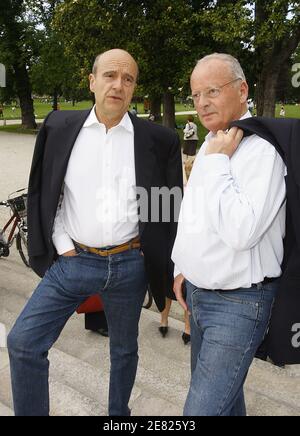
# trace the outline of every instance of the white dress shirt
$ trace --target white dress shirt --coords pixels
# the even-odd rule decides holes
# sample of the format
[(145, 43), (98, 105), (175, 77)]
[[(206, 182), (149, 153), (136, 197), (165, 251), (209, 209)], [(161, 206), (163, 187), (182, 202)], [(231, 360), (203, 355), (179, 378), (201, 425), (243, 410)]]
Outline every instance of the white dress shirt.
[(106, 132), (106, 126), (98, 121), (94, 107), (79, 134), (73, 148), (66, 174), (64, 184), (63, 201), (57, 212), (53, 233), (53, 242), (59, 255), (74, 249), (73, 240), (91, 247), (103, 247), (119, 245), (128, 241), (138, 235), (138, 208), (136, 196), (136, 182), (134, 152), (134, 130), (129, 115), (125, 114), (120, 124)]
[[(172, 258), (176, 266), (175, 275), (182, 273), (186, 279), (199, 288), (228, 290), (242, 287), (250, 288), (252, 284), (259, 283), (266, 277), (275, 278), (281, 275), (281, 265), (283, 258), (283, 239), (285, 235), (286, 197), (286, 190), (284, 178), (286, 174), (286, 166), (272, 144), (255, 135), (243, 139), (238, 149), (231, 159), (225, 154), (215, 154), (205, 155), (208, 142), (214, 135), (209, 133), (196, 159), (185, 193), (181, 209), (177, 236), (173, 251)], [(249, 111), (242, 119), (251, 117)]]

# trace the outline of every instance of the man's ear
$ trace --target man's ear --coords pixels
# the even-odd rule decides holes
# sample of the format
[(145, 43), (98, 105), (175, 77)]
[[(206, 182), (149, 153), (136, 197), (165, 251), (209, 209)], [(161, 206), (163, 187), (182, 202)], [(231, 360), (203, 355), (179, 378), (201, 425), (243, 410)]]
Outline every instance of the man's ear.
[(246, 81), (243, 81), (240, 88), (240, 100), (242, 104), (245, 104), (247, 102), (249, 93), (249, 89), (248, 85)]
[(95, 76), (92, 74), (90, 74), (89, 77), (90, 86), (90, 90), (93, 94), (95, 91)]

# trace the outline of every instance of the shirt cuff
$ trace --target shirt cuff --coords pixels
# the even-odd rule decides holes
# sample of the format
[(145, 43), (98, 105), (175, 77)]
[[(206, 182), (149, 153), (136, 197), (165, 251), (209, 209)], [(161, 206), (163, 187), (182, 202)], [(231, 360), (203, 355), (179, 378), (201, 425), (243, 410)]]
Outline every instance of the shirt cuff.
[(230, 159), (228, 155), (222, 154), (212, 154), (204, 156), (202, 168), (204, 174), (209, 175), (219, 175), (230, 174)]
[(54, 236), (52, 237), (53, 243), (57, 251), (58, 255), (61, 255), (75, 249), (74, 243), (73, 242), (69, 235), (66, 233), (59, 236)]

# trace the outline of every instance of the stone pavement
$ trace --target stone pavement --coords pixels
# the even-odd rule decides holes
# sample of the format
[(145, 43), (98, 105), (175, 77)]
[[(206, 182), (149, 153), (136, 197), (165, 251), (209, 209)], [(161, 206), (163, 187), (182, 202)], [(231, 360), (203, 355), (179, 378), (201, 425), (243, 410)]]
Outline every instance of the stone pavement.
[[(7, 125), (17, 125), (21, 124), (21, 120), (20, 119), (16, 120), (5, 120), (5, 122), (2, 118), (0, 121), (0, 126)], [(197, 115), (197, 112), (194, 110), (190, 110), (186, 111), (177, 112), (176, 115), (176, 116), (187, 115)], [(143, 118), (148, 118), (149, 116), (149, 114), (138, 114), (138, 117)], [(36, 122), (39, 124), (43, 122), (43, 119), (36, 119)], [(163, 116), (163, 112), (161, 115)]]
[[(50, 353), (51, 369), (50, 389), (51, 393), (51, 415), (56, 416), (92, 416), (107, 415), (107, 402), (109, 371), (108, 339), (85, 331), (83, 317), (75, 314), (68, 322), (61, 336)], [(181, 337), (183, 326), (181, 309), (174, 302), (170, 324), (170, 335), (163, 340), (158, 331), (160, 315), (155, 311), (143, 310), (140, 326), (140, 360), (136, 383), (131, 400), (132, 413), (136, 416), (176, 416), (181, 415), (189, 383), (189, 346), (184, 346)], [(295, 366), (279, 369), (267, 363), (255, 361), (249, 373), (246, 385), (246, 396), (249, 416), (300, 416), (300, 366)], [(0, 260), (0, 323), (4, 324), (8, 332), (39, 280), (34, 274), (23, 265), (15, 249), (9, 258)], [(33, 148), (34, 137), (27, 135), (19, 135), (0, 133), (0, 162), (2, 163), (0, 181), (0, 199), (5, 198), (10, 192), (26, 186)], [(13, 415), (8, 358), (6, 350), (0, 349), (0, 416)], [(0, 209), (0, 228), (7, 216), (8, 211)]]

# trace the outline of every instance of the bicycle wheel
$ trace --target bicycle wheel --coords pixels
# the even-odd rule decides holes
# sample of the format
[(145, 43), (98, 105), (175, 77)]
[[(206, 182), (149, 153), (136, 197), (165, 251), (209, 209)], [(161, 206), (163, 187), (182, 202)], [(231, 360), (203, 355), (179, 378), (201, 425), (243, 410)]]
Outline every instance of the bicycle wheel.
[(153, 298), (150, 288), (148, 287), (144, 302), (143, 307), (143, 308), (147, 309), (151, 309), (149, 308), (151, 307), (153, 302)]
[(27, 245), (27, 240), (26, 235), (22, 232), (20, 231), (17, 235), (16, 240), (17, 250), (18, 250), (22, 260), (25, 265), (29, 268), (30, 268), (28, 252)]

